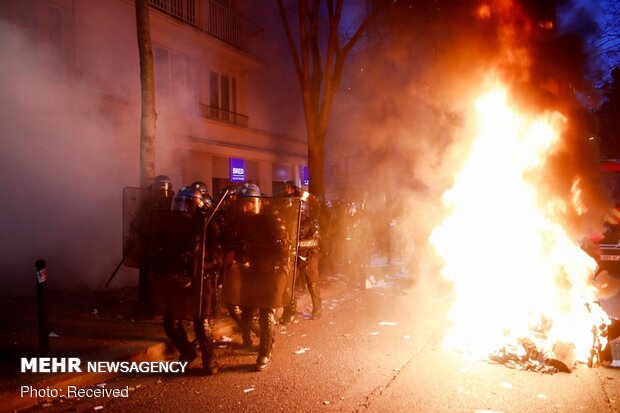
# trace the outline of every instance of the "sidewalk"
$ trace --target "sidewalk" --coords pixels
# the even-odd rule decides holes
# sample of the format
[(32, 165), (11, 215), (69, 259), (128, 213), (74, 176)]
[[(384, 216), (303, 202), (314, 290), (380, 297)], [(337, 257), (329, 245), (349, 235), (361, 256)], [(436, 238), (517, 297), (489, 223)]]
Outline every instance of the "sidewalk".
[[(50, 331), (59, 337), (49, 337), (52, 357), (79, 357), (83, 363), (89, 361), (157, 361), (176, 354), (163, 332), (161, 317), (146, 320), (137, 318), (137, 288), (68, 293), (48, 291), (48, 307)], [(36, 297), (15, 299), (0, 298), (0, 411), (13, 411), (28, 408), (41, 401), (36, 398), (20, 397), (20, 386), (33, 386), (37, 388), (58, 388), (73, 385), (83, 387), (98, 384), (121, 374), (118, 373), (20, 373), (20, 357), (38, 357), (37, 314)], [(224, 336), (233, 337), (235, 341), (240, 340), (233, 321), (229, 318), (223, 306), (213, 324), (213, 334), (217, 341)], [(321, 282), (322, 300), (340, 296), (346, 288), (346, 284), (336, 278)], [(311, 305), (309, 294), (305, 293), (298, 302), (298, 309)]]

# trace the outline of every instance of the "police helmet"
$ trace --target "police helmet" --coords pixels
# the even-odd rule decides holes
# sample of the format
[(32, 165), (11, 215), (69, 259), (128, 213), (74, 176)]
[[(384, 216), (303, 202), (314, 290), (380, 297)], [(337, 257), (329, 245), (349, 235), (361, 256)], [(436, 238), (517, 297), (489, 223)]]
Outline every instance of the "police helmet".
[(282, 190), (282, 194), (286, 196), (295, 196), (299, 193), (299, 188), (297, 187), (293, 181), (289, 180), (285, 182)]
[(214, 208), (214, 202), (210, 195), (207, 193), (208, 194), (203, 194), (203, 204), (204, 202), (203, 208), (205, 209), (209, 209), (209, 210)]
[(252, 183), (245, 183), (240, 188), (238, 193), (243, 196), (252, 197), (257, 197), (261, 196), (261, 192), (259, 187), (256, 185)]
[(159, 175), (154, 178), (153, 184), (152, 182), (151, 186), (151, 190), (156, 193), (164, 197), (172, 196), (172, 185), (171, 181), (169, 177), (165, 175)]
[(201, 192), (197, 189), (190, 186), (188, 187), (183, 187), (174, 197), (172, 203), (172, 210), (178, 211), (191, 212), (195, 212), (203, 208), (205, 204), (203, 196)]
[(201, 181), (197, 181), (193, 183), (190, 186), (199, 190), (203, 195), (204, 196), (210, 196), (209, 193), (207, 184)]

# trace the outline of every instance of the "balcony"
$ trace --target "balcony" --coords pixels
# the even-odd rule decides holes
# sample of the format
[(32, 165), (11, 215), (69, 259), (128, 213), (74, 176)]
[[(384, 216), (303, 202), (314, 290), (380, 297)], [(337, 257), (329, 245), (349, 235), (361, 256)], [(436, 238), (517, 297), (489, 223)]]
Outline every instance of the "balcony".
[(164, 13), (222, 41), (241, 50), (248, 52), (248, 46), (250, 38), (257, 34), (260, 30), (256, 25), (237, 13), (229, 7), (217, 0), (149, 0), (150, 5), (154, 8)]
[(200, 104), (200, 107), (203, 117), (210, 119), (233, 124), (239, 126), (248, 128), (249, 116), (244, 115), (219, 108), (203, 104)]

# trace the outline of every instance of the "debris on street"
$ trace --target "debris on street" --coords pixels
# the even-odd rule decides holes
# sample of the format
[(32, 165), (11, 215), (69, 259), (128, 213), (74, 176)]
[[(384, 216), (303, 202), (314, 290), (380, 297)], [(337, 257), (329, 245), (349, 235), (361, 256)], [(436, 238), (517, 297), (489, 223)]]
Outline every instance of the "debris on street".
[(535, 343), (531, 340), (523, 338), (519, 340), (518, 345), (506, 345), (497, 351), (489, 355), (489, 359), (493, 362), (505, 365), (506, 367), (549, 374), (554, 374), (560, 372), (571, 372), (575, 364), (575, 358), (570, 346), (557, 342), (553, 352), (546, 352), (539, 350)]

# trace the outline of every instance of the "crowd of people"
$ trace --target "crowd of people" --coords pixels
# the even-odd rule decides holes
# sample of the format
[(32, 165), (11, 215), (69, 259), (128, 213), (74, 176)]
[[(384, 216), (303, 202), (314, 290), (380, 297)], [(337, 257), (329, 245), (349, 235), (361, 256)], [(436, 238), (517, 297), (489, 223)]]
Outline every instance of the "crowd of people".
[[(310, 194), (290, 181), (286, 182), (281, 193), (271, 197), (264, 196), (257, 185), (250, 183), (226, 187), (213, 199), (206, 184), (200, 181), (182, 187), (175, 194), (168, 176), (160, 175), (155, 178), (134, 219), (134, 229), (140, 239), (140, 297), (153, 314), (162, 315), (165, 332), (180, 354), (179, 360), (190, 362), (198, 357), (197, 347), (189, 340), (183, 322), (191, 320), (205, 373), (210, 375), (218, 373), (218, 364), (213, 349), (213, 339), (210, 320), (217, 316), (219, 296), (225, 302), (228, 314), (238, 325), (243, 347), (254, 346), (254, 337), (258, 337), (257, 370), (262, 371), (271, 364), (276, 324), (286, 325), (292, 323), (297, 315), (297, 301), (301, 285), (306, 287), (312, 302), (312, 320), (322, 316), (320, 274), (333, 273), (335, 265), (342, 269), (351, 288), (365, 288), (367, 271), (370, 264), (371, 237), (367, 220), (362, 219), (363, 207), (353, 202), (333, 205)], [(276, 319), (277, 308), (283, 308), (280, 319)]]

